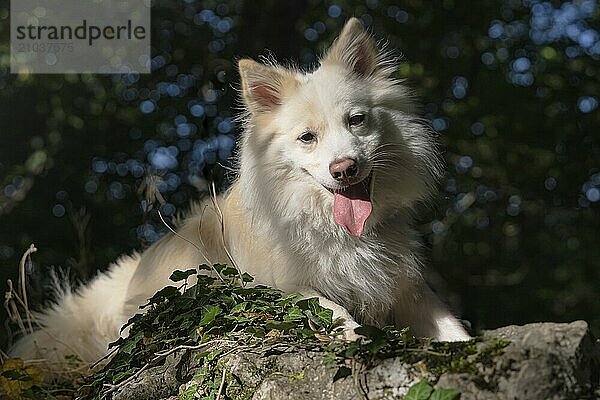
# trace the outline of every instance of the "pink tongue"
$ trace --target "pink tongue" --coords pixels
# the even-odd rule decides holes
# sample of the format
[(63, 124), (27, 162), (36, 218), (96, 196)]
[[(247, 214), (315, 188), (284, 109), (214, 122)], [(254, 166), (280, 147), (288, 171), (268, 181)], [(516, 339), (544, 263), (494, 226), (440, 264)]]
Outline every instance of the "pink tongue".
[(334, 195), (334, 218), (337, 223), (345, 228), (352, 235), (358, 237), (363, 233), (365, 223), (372, 211), (372, 205), (370, 199), (369, 191), (365, 188), (365, 184), (361, 182), (348, 188), (342, 192), (336, 192)]

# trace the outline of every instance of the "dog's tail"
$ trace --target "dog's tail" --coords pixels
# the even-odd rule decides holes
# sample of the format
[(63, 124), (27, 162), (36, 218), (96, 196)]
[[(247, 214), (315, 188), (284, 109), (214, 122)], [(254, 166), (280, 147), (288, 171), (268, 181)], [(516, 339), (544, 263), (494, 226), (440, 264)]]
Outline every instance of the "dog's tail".
[(130, 316), (124, 315), (123, 310), (127, 288), (139, 262), (140, 255), (134, 254), (121, 258), (109, 267), (108, 271), (100, 274), (87, 284), (73, 291), (67, 283), (55, 281), (54, 289), (57, 295), (55, 303), (47, 309), (33, 315), (33, 321), (39, 326), (38, 330), (19, 339), (8, 352), (11, 357), (17, 357), (26, 360), (38, 360), (51, 372), (59, 373), (68, 365), (73, 365), (73, 361), (80, 360), (87, 366), (106, 355), (109, 343), (119, 338), (121, 327)]

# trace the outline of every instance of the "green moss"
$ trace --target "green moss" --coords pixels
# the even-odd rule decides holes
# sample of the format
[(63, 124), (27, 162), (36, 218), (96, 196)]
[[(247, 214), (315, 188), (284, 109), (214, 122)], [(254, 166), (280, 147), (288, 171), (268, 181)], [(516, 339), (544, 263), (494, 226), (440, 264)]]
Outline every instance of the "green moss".
[(195, 396), (198, 389), (198, 385), (197, 384), (193, 384), (189, 386), (184, 390), (184, 391), (179, 394), (178, 399), (179, 400), (191, 400), (195, 399)]

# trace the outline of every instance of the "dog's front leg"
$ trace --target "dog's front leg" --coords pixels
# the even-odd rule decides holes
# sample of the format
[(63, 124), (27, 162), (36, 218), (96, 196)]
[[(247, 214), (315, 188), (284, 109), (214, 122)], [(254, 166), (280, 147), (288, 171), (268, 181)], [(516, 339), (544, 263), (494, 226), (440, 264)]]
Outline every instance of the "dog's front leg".
[(411, 289), (405, 290), (397, 296), (396, 303), (394, 307), (394, 324), (400, 328), (410, 326), (410, 331), (413, 335), (430, 337), (439, 341), (465, 341), (471, 338), (461, 323), (439, 299), (428, 286), (425, 282), (415, 283)]
[(320, 305), (325, 308), (330, 309), (333, 311), (332, 321), (341, 324), (344, 339), (348, 341), (356, 341), (360, 336), (353, 331), (360, 326), (349, 313), (346, 308), (324, 297), (313, 289), (305, 288), (300, 288), (295, 292), (299, 292), (302, 296), (301, 299), (318, 298)]

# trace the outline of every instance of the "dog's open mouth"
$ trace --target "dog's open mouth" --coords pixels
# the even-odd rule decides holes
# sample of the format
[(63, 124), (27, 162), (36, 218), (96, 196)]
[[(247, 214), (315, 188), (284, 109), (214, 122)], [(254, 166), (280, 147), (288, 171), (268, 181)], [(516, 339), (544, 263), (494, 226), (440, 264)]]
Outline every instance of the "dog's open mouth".
[(352, 235), (357, 237), (361, 236), (364, 230), (365, 224), (372, 211), (371, 190), (372, 178), (371, 174), (361, 181), (351, 185), (343, 189), (332, 191), (334, 196), (334, 205), (333, 209), (335, 222), (343, 227)]

